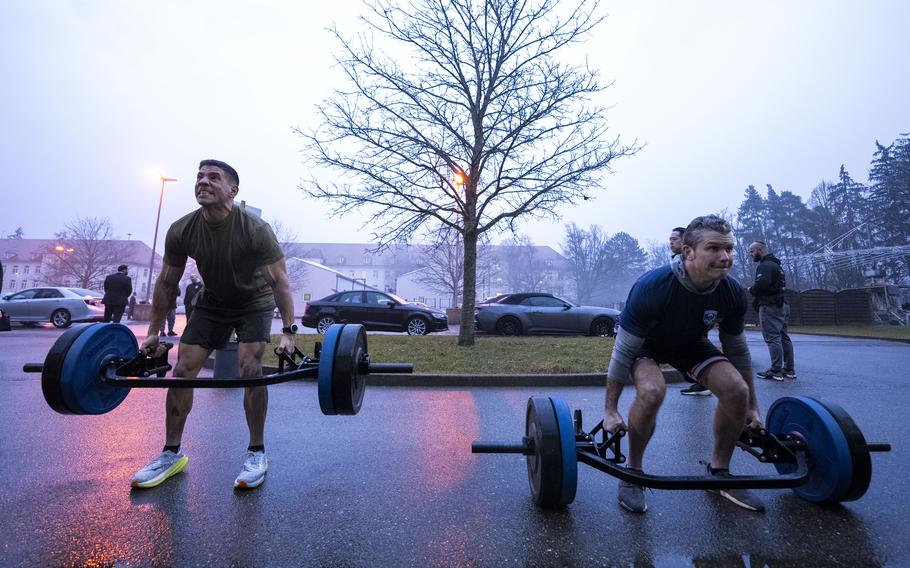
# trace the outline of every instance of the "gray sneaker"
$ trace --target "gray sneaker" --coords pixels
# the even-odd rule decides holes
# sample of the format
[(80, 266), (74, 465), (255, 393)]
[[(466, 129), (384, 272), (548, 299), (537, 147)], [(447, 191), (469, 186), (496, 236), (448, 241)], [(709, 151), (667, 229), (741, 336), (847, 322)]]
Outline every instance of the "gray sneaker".
[(770, 369), (756, 374), (757, 378), (769, 380), (783, 381), (784, 377), (781, 371), (777, 371)]
[[(756, 512), (763, 512), (765, 509), (763, 502), (748, 489), (716, 489), (707, 491), (721, 496), (742, 508)], [(730, 478), (735, 477), (728, 471), (723, 471), (713, 474), (710, 472), (710, 465), (707, 465), (707, 474), (716, 478)]]
[(249, 489), (258, 487), (264, 482), (268, 466), (268, 461), (264, 452), (252, 451), (247, 451), (244, 462), (243, 469), (234, 482), (234, 488), (245, 488)]
[(170, 477), (184, 470), (188, 463), (188, 457), (182, 452), (175, 453), (170, 451), (163, 451), (147, 465), (138, 471), (133, 477), (131, 481), (131, 486), (135, 488), (149, 488), (157, 486)]
[(793, 380), (797, 379), (797, 375), (796, 375), (795, 371), (789, 370), (791, 371), (784, 370), (782, 374), (783, 378), (788, 379), (793, 379)]
[(620, 480), (618, 492), (619, 504), (625, 509), (634, 513), (643, 513), (647, 511), (647, 505), (645, 501), (644, 488), (629, 482)]

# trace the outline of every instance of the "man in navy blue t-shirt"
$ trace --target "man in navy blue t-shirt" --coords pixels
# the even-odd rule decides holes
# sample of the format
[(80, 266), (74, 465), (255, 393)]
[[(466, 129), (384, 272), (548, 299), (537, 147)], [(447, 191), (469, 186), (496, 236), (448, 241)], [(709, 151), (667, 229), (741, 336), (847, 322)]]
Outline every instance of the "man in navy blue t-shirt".
[[(668, 364), (707, 387), (718, 399), (713, 428), (715, 440), (707, 474), (729, 477), (729, 464), (735, 444), (743, 430), (761, 428), (762, 422), (752, 380), (751, 357), (743, 334), (747, 300), (742, 286), (728, 275), (732, 266), (734, 242), (729, 224), (719, 217), (711, 215), (694, 219), (686, 229), (683, 239), (683, 252), (672, 259), (671, 264), (646, 273), (633, 286), (620, 319), (620, 327), (610, 360), (605, 405), (604, 428), (610, 432), (626, 427), (629, 434), (628, 468), (641, 472), (644, 451), (653, 433), (657, 415), (667, 387), (659, 364)], [(619, 503), (627, 510), (640, 513), (647, 510), (642, 487), (621, 480), (619, 490)], [(755, 511), (764, 511), (763, 503), (747, 490), (720, 490), (719, 494), (744, 508)], [(636, 396), (629, 412), (628, 428), (616, 408), (624, 385), (635, 384)], [(714, 325), (718, 326), (722, 351), (707, 339), (707, 333)]]

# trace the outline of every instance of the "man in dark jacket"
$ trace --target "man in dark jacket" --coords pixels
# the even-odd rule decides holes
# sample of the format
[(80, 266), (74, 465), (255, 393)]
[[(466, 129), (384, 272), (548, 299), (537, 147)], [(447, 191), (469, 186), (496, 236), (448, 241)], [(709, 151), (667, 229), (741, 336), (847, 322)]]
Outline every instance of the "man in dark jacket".
[(195, 300), (198, 294), (203, 287), (203, 283), (199, 282), (199, 278), (195, 275), (190, 275), (191, 283), (186, 287), (184, 295), (184, 301), (186, 317), (186, 320), (189, 321), (195, 305)]
[(132, 283), (130, 278), (127, 273), (128, 268), (127, 265), (121, 265), (117, 267), (117, 272), (106, 277), (104, 284), (104, 292), (103, 303), (105, 307), (104, 322), (108, 322), (113, 321), (119, 324), (132, 291)]
[(769, 348), (772, 367), (756, 376), (760, 378), (780, 381), (786, 378), (795, 379), (794, 360), (792, 343), (787, 332), (790, 310), (785, 298), (786, 281), (780, 261), (770, 253), (766, 243), (757, 240), (750, 245), (749, 254), (758, 265), (756, 269), (755, 282), (749, 289), (754, 298), (753, 304), (758, 313), (764, 339)]

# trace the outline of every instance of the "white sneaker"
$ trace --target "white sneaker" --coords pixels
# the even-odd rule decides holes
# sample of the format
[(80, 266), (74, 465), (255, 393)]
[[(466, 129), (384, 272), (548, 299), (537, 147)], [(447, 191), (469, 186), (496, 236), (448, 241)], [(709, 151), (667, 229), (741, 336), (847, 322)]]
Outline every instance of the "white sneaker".
[(170, 477), (184, 470), (188, 463), (188, 458), (184, 453), (180, 452), (163, 451), (147, 465), (136, 473), (131, 480), (131, 486), (135, 488), (149, 488), (157, 486)]
[(254, 451), (247, 451), (244, 462), (243, 469), (234, 482), (234, 488), (255, 488), (259, 486), (264, 482), (268, 466), (268, 461), (264, 452)]

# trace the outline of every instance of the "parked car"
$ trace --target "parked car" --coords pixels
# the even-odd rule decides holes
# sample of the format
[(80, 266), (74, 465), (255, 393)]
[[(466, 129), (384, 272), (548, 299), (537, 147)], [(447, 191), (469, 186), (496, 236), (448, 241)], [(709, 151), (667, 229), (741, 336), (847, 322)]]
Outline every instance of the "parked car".
[(483, 301), (475, 307), (475, 330), (504, 335), (517, 335), (537, 333), (546, 334), (580, 334), (596, 336), (614, 336), (620, 312), (610, 308), (590, 306), (577, 306), (568, 301), (546, 293), (517, 293), (500, 295)]
[(29, 325), (49, 321), (57, 328), (68, 328), (73, 322), (103, 321), (104, 311), (102, 303), (103, 293), (80, 288), (60, 287), (41, 287), (27, 289), (12, 293), (4, 294), (0, 302), (0, 309), (9, 316), (11, 321)]
[(444, 331), (448, 329), (447, 316), (443, 312), (407, 301), (393, 294), (374, 291), (344, 291), (329, 296), (320, 300), (308, 303), (301, 320), (302, 326), (314, 328), (320, 333), (325, 333), (329, 326), (335, 323), (356, 323), (364, 325), (366, 329), (380, 331), (402, 331), (412, 335), (422, 335), (435, 331)]

